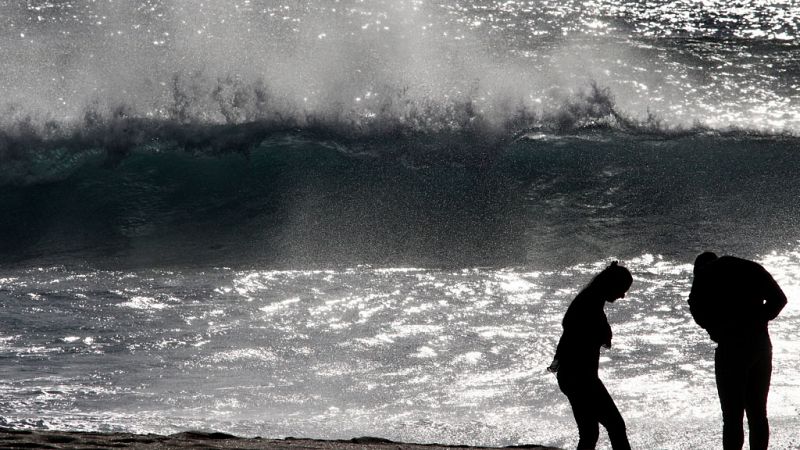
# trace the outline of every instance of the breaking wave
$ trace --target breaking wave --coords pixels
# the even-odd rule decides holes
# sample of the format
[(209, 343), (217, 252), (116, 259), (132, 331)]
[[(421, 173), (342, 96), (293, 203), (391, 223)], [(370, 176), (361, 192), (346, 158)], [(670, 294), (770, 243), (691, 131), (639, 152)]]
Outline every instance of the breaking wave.
[[(322, 141), (350, 152), (359, 152), (398, 158), (443, 161), (470, 164), (490, 158), (516, 139), (543, 135), (560, 136), (600, 130), (664, 138), (712, 132), (708, 127), (697, 124), (691, 127), (668, 126), (653, 113), (641, 118), (630, 117), (617, 107), (611, 90), (591, 82), (579, 91), (554, 93), (544, 107), (535, 107), (522, 101), (488, 99), (466, 93), (439, 99), (417, 98), (408, 94), (407, 89), (387, 89), (370, 92), (350, 105), (339, 104), (324, 111), (310, 111), (294, 105), (272, 92), (263, 81), (247, 83), (232, 77), (210, 80), (199, 73), (176, 75), (173, 79), (171, 104), (157, 112), (141, 112), (128, 105), (103, 105), (97, 101), (86, 107), (81, 118), (58, 121), (27, 113), (20, 106), (8, 106), (0, 121), (0, 159), (5, 167), (0, 172), (0, 185), (27, 185), (62, 180), (82, 165), (100, 162), (111, 167), (132, 153), (174, 151), (205, 155), (236, 153), (245, 155), (271, 137), (288, 134), (302, 134), (305, 138)], [(727, 134), (765, 135), (760, 131), (730, 129), (712, 131)]]

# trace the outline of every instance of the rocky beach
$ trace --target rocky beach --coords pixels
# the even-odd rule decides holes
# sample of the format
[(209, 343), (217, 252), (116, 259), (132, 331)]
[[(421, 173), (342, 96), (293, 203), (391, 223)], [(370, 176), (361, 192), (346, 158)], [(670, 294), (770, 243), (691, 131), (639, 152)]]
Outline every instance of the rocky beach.
[[(184, 448), (222, 449), (253, 449), (354, 450), (358, 449), (381, 450), (394, 450), (487, 449), (492, 447), (452, 446), (448, 445), (403, 443), (375, 437), (360, 437), (347, 440), (323, 440), (288, 437), (284, 439), (244, 438), (224, 433), (191, 431), (168, 435), (144, 434), (17, 430), (0, 427), (0, 449), (38, 448), (43, 449), (91, 449), (114, 448), (159, 449)], [(518, 448), (548, 450), (559, 450), (554, 447), (547, 447), (536, 445), (521, 445), (506, 448)]]

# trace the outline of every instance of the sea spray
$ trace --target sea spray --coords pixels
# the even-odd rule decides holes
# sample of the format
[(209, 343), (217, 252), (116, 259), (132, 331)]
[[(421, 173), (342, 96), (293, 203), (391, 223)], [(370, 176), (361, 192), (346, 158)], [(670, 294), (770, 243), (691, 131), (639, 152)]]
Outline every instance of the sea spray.
[(601, 360), (602, 375), (628, 424), (634, 446), (644, 448), (710, 448), (719, 444), (721, 431), (713, 379), (713, 345), (692, 321), (685, 306), (693, 257), (710, 249), (762, 261), (789, 295), (790, 303), (771, 329), (776, 359), (770, 403), (773, 446), (795, 449), (797, 422), (797, 297), (800, 95), (797, 9), (781, 4), (587, 1), (242, 1), (203, 3), (175, 0), (134, 2), (0, 2), (0, 305), (4, 313), (0, 355), (6, 362), (0, 382), (0, 425), (22, 428), (155, 432), (212, 429), (244, 435), (344, 438), (369, 434), (403, 441), (501, 445), (539, 443), (568, 448), (577, 440), (568, 405), (545, 368), (550, 362), (564, 309), (577, 290), (612, 259), (620, 259), (634, 274), (634, 287), (609, 315), (616, 342)]

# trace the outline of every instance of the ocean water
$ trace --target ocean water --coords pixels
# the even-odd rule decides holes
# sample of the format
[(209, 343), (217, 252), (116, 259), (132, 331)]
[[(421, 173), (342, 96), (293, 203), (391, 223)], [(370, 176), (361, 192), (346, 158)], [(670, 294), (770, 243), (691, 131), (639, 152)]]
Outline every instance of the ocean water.
[(800, 182), (800, 5), (795, 2), (417, 1), (147, 1), (0, 2), (0, 335), (0, 427), (171, 433), (194, 428), (249, 436), (339, 438), (369, 435), (404, 441), (496, 446), (532, 443), (574, 448), (578, 436), (567, 401), (546, 368), (552, 357), (569, 300), (614, 258), (632, 270), (634, 283), (626, 298), (606, 308), (614, 333), (614, 347), (601, 354), (601, 375), (627, 422), (632, 443), (637, 448), (676, 449), (721, 448), (721, 419), (713, 378), (713, 343), (691, 319), (686, 305), (694, 256), (705, 249), (758, 260), (777, 278), (790, 302), (772, 326), (774, 368), (769, 407), (773, 448), (800, 449), (800, 375)]

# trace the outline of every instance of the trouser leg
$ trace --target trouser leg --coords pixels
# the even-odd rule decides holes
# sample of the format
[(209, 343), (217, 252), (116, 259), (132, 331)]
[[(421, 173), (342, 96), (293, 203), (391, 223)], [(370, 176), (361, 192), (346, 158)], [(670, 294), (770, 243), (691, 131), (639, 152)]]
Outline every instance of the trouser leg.
[(594, 449), (599, 437), (599, 423), (596, 409), (588, 392), (578, 392), (572, 391), (566, 395), (570, 402), (579, 433), (579, 442), (577, 448), (579, 450), (589, 450)]
[(630, 445), (628, 441), (625, 422), (614, 402), (604, 385), (598, 379), (597, 384), (597, 392), (596, 396), (598, 408), (598, 415), (599, 421), (607, 430), (613, 450), (630, 450)]
[(592, 397), (591, 378), (582, 378), (564, 377), (559, 374), (559, 387), (569, 400), (579, 433), (578, 450), (590, 450), (595, 448), (599, 435), (599, 425), (596, 408)]
[(715, 351), (715, 371), (717, 388), (722, 412), (723, 424), (723, 450), (741, 450), (744, 442), (743, 421), (745, 405), (745, 380), (744, 369), (741, 364), (737, 364), (739, 358), (736, 354), (737, 349), (719, 346)]
[(561, 389), (568, 396), (579, 431), (578, 450), (594, 449), (599, 438), (599, 423), (607, 429), (613, 450), (629, 450), (630, 446), (628, 442), (625, 423), (615, 404), (600, 379), (589, 379), (576, 382), (560, 383)]
[(746, 388), (745, 407), (748, 421), (750, 450), (766, 450), (769, 442), (769, 428), (767, 416), (767, 400), (771, 377), (772, 367), (772, 360), (771, 345), (758, 353), (752, 365), (749, 369)]

